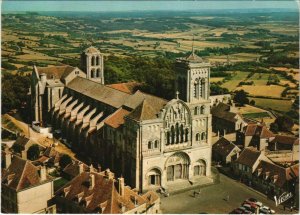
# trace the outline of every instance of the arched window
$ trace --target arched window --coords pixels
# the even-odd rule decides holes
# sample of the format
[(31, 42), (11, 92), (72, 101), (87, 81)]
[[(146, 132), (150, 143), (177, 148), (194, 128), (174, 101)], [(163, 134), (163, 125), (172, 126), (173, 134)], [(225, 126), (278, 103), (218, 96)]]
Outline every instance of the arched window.
[(183, 143), (184, 141), (184, 129), (182, 124), (180, 127), (180, 143)]
[(196, 135), (196, 141), (200, 141), (200, 134), (198, 132)]
[(206, 133), (204, 132), (202, 132), (201, 136), (201, 140), (206, 140)]
[(91, 78), (94, 78), (94, 70), (92, 68), (91, 73)]
[(152, 142), (150, 140), (148, 143), (148, 149), (152, 149)]
[(157, 140), (155, 140), (154, 144), (154, 148), (158, 148), (159, 146), (159, 141)]
[(92, 56), (91, 61), (91, 65), (94, 66), (95, 64), (95, 58), (96, 57)]
[(99, 79), (100, 75), (100, 69), (98, 67), (96, 77), (98, 77)]
[(177, 122), (176, 124), (176, 143), (179, 143), (179, 134), (180, 136), (179, 131), (179, 126)]
[(194, 110), (194, 115), (198, 115), (198, 107), (195, 107)]
[(171, 144), (174, 144), (175, 140), (175, 130), (173, 125), (171, 128)]
[(205, 106), (201, 106), (200, 110), (200, 114), (204, 114), (205, 108)]
[(205, 79), (202, 79), (201, 84), (201, 97), (206, 98), (205, 93), (206, 95), (205, 87), (205, 83), (206, 85)]
[(188, 138), (189, 132), (188, 128), (186, 128), (185, 133), (185, 142), (188, 142)]
[(97, 56), (96, 59), (96, 65), (99, 65), (99, 56)]
[(167, 135), (166, 139), (167, 137), (167, 145), (171, 144), (170, 143), (170, 132), (168, 130)]

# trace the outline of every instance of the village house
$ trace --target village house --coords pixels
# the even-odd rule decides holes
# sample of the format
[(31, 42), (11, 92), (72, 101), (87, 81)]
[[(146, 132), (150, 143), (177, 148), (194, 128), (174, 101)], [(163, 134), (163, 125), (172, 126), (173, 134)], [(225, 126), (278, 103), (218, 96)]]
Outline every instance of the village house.
[(70, 180), (77, 176), (78, 175), (89, 169), (89, 167), (85, 164), (79, 161), (76, 161), (72, 160), (72, 162), (65, 167), (62, 171), (62, 176), (67, 179)]
[(290, 151), (293, 152), (299, 152), (299, 139), (298, 137), (282, 135), (276, 135), (275, 138), (270, 141), (268, 146), (267, 149), (271, 151), (284, 152)]
[(246, 148), (242, 151), (237, 159), (237, 160), (232, 163), (233, 171), (235, 175), (243, 180), (249, 181), (252, 177), (252, 175), (255, 170), (259, 164), (261, 160), (271, 161), (265, 156), (264, 152), (263, 152), (251, 147), (247, 147), (249, 148)]
[(212, 154), (213, 160), (217, 162), (221, 162), (222, 164), (226, 165), (236, 160), (238, 157), (241, 150), (235, 144), (223, 137), (221, 137), (212, 147)]
[(236, 143), (244, 146), (245, 148), (251, 146), (256, 148), (261, 151), (266, 149), (267, 148), (269, 143), (275, 136), (265, 125), (257, 124), (249, 124), (246, 126), (241, 130), (236, 132)]
[(161, 213), (160, 208), (160, 198), (155, 192), (149, 191), (144, 194), (138, 194), (138, 192), (125, 185), (124, 178), (121, 177), (116, 180), (113, 173), (108, 169), (101, 172), (96, 171), (92, 168), (88, 171), (84, 171), (74, 178), (68, 183), (57, 191), (54, 199), (57, 205), (57, 211), (60, 213), (90, 213), (113, 214), (124, 214), (122, 213), (132, 214), (136, 213), (141, 214), (154, 214)]
[(219, 102), (215, 107), (214, 105), (211, 109), (212, 119), (212, 126), (213, 132), (220, 134), (224, 136), (229, 133), (233, 133), (244, 128), (247, 124), (247, 123), (243, 118), (238, 112), (236, 106), (235, 108), (234, 102), (232, 105)]
[(24, 159), (26, 160), (27, 158), (27, 152), (31, 145), (38, 144), (31, 139), (24, 136), (18, 136), (15, 142), (13, 143), (12, 148), (13, 151)]
[(261, 161), (256, 168), (253, 174), (252, 179), (252, 184), (254, 188), (268, 195), (273, 198), (274, 195), (279, 196), (285, 192), (292, 192), (294, 195), (296, 186), (297, 178), (299, 178), (299, 163), (289, 167), (283, 167), (273, 163), (266, 161)]
[(39, 168), (35, 166), (29, 161), (23, 159), (17, 156), (13, 156), (7, 149), (2, 155), (4, 155), (5, 164), (2, 169), (1, 187), (1, 211), (4, 213), (56, 213), (56, 206), (50, 202), (54, 195), (53, 184), (53, 178), (46, 174), (46, 168), (43, 166)]

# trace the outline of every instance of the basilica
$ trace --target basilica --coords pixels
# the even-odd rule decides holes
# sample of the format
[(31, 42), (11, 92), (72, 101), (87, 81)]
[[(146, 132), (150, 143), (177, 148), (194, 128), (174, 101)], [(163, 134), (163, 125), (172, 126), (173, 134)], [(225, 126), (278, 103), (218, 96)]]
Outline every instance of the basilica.
[(140, 91), (132, 91), (129, 83), (105, 85), (104, 62), (102, 53), (96, 47), (88, 47), (81, 55), (81, 68), (69, 66), (38, 67), (33, 66), (30, 91), (32, 116), (32, 120), (38, 122), (43, 126), (51, 125), (53, 131), (60, 131), (63, 139), (77, 153), (83, 154), (104, 168), (109, 168), (118, 175), (122, 175), (125, 179), (126, 183), (142, 192), (162, 187), (167, 188), (175, 183), (186, 182), (196, 182), (204, 178), (211, 179), (211, 155), (212, 151), (211, 138), (212, 121), (210, 111), (209, 89), (210, 77), (210, 64), (205, 62), (193, 52), (188, 57), (176, 59), (176, 83), (177, 93), (174, 92), (174, 99), (169, 101)]

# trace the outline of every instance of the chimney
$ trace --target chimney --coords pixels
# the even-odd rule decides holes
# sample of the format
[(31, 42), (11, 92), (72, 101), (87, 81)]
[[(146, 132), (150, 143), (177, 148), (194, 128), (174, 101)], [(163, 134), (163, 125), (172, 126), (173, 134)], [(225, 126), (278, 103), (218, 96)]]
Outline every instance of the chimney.
[(102, 165), (98, 164), (98, 171), (100, 174), (101, 170), (101, 166)]
[(11, 161), (12, 157), (11, 153), (8, 148), (5, 148), (5, 166), (6, 170), (11, 164)]
[(22, 150), (24, 151), (21, 151), (21, 158), (27, 160), (27, 154), (26, 150)]
[(124, 182), (124, 178), (121, 176), (122, 177), (118, 178), (118, 191), (120, 195), (120, 196), (124, 196), (124, 185), (125, 187)]
[(84, 166), (82, 162), (79, 162), (78, 166), (79, 170), (79, 174), (83, 173), (84, 171)]
[(229, 111), (233, 113), (237, 113), (238, 112), (234, 102), (232, 102), (232, 104), (230, 106), (230, 110)]
[(41, 82), (45, 83), (47, 81), (47, 77), (45, 73), (42, 73), (40, 76)]
[(114, 173), (111, 172), (109, 168), (107, 170), (106, 168), (105, 174), (108, 178), (109, 179), (114, 179)]
[(95, 185), (95, 175), (91, 173), (89, 175), (89, 189), (93, 189)]
[(94, 172), (95, 172), (93, 165), (91, 164), (89, 168), (89, 169), (91, 173)]
[(47, 179), (46, 174), (46, 167), (45, 166), (41, 166), (39, 173), (40, 177), (40, 180), (43, 181)]

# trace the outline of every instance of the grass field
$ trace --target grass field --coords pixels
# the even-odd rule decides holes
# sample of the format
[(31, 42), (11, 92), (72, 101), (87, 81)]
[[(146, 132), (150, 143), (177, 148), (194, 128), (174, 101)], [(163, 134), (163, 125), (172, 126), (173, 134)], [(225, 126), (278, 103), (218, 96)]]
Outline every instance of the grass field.
[(236, 75), (233, 76), (232, 79), (228, 81), (223, 84), (222, 83), (222, 87), (226, 88), (230, 91), (234, 91), (237, 87), (239, 83), (245, 79), (246, 79), (246, 78), (249, 73), (250, 72), (242, 72), (238, 71), (237, 70)]
[(224, 78), (220, 77), (212, 77), (211, 79), (210, 77), (210, 82), (213, 83), (221, 81), (223, 81)]
[(244, 90), (244, 91), (249, 93), (249, 95), (258, 96), (264, 96), (280, 98), (281, 96), (281, 94), (285, 88), (285, 87), (280, 86), (276, 85), (262, 86), (253, 86), (243, 85), (245, 86), (237, 87), (236, 90)]
[(249, 98), (249, 100), (254, 100), (256, 105), (273, 109), (274, 110), (286, 112), (290, 110), (291, 110), (292, 102), (293, 101), (287, 100), (270, 99), (262, 98)]

